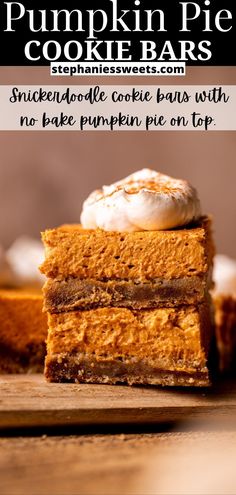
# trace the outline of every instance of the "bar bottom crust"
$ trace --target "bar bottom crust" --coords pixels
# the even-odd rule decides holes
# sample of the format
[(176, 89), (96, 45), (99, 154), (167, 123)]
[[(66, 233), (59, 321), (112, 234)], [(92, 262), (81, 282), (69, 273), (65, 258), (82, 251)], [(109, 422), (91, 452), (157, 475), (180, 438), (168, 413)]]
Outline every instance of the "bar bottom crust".
[(161, 370), (151, 366), (146, 362), (133, 359), (123, 362), (117, 359), (111, 360), (106, 360), (97, 362), (92, 356), (87, 356), (83, 354), (79, 354), (75, 356), (66, 355), (62, 356), (51, 356), (46, 358), (46, 362), (45, 375), (48, 381), (55, 382), (89, 383), (106, 384), (118, 384), (139, 385), (145, 384), (166, 386), (207, 387), (211, 384), (209, 374), (207, 367), (193, 373), (180, 371)]

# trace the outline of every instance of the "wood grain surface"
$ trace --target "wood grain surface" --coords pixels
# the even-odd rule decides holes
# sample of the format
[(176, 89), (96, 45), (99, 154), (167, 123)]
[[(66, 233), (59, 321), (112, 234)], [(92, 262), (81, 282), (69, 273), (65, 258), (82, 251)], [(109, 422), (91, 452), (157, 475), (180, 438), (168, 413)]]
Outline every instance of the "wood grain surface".
[(232, 382), (227, 381), (220, 383), (210, 390), (163, 389), (152, 387), (137, 387), (98, 385), (74, 384), (54, 384), (46, 383), (42, 375), (6, 375), (0, 377), (0, 429), (10, 428), (55, 427), (65, 426), (114, 425), (120, 424), (127, 425), (152, 425), (189, 419), (201, 418), (214, 420), (222, 417), (225, 421), (229, 417), (234, 418), (236, 411), (236, 380)]
[(5, 495), (159, 495), (208, 495), (236, 494), (235, 463), (236, 447), (236, 432), (181, 431), (163, 433), (130, 435), (126, 434), (106, 435), (55, 436), (0, 438), (0, 494)]

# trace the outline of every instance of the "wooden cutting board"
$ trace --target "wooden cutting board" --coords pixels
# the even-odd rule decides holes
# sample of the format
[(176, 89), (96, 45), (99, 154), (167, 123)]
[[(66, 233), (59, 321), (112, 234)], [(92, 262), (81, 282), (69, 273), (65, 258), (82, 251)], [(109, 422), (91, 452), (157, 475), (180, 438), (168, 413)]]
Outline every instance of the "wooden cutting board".
[(43, 375), (1, 375), (0, 380), (0, 429), (13, 428), (19, 428), (71, 426), (112, 425), (122, 424), (131, 425), (152, 425), (167, 422), (175, 422), (181, 420), (200, 418), (206, 420), (236, 418), (236, 380), (221, 382), (209, 391), (204, 390), (164, 389), (152, 387), (137, 387), (98, 385), (74, 384), (54, 384), (46, 383)]

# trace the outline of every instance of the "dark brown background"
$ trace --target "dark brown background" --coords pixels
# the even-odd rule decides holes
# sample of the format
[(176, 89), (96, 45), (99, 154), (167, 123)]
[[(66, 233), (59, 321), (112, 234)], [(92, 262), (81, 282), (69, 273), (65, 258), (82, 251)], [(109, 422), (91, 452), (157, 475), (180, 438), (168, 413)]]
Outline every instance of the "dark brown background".
[[(214, 216), (215, 232), (218, 250), (236, 257), (236, 132), (230, 132), (113, 132), (58, 132), (0, 132), (0, 198), (1, 202), (0, 223), (0, 242), (7, 246), (22, 233), (38, 236), (40, 230), (65, 222), (79, 222), (82, 200), (94, 189), (105, 183), (109, 183), (143, 167), (149, 167), (174, 176), (190, 180), (199, 192), (204, 212), (211, 212)], [(108, 78), (50, 78), (48, 68), (0, 67), (0, 84), (102, 84), (199, 84), (236, 84), (236, 67), (188, 68), (185, 78)]]

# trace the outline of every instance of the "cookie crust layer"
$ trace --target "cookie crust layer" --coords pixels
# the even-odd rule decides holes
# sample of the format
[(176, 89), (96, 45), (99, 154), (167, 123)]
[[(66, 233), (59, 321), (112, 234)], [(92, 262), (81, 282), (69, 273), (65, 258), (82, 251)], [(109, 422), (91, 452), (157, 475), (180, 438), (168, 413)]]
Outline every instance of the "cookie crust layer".
[(161, 307), (172, 307), (182, 305), (196, 304), (202, 302), (206, 299), (211, 281), (209, 277), (200, 277), (194, 276), (180, 279), (167, 280), (163, 279), (159, 279), (147, 283), (143, 283), (132, 281), (111, 281), (83, 280), (71, 278), (64, 280), (48, 280), (44, 287), (44, 310), (53, 313), (57, 313), (83, 309), (87, 310), (102, 307), (123, 307), (135, 309), (143, 309)]
[(151, 366), (148, 362), (142, 361), (130, 360), (125, 362), (115, 359), (111, 361), (105, 360), (97, 362), (93, 356), (87, 356), (83, 354), (79, 354), (75, 356), (66, 355), (60, 358), (56, 356), (46, 358), (46, 369), (45, 373), (46, 377), (49, 382), (63, 382), (86, 383), (111, 384), (125, 383), (129, 385), (142, 384), (168, 386), (183, 386), (208, 387), (211, 383), (207, 366), (201, 370), (190, 373), (181, 371), (176, 371), (162, 370)]

